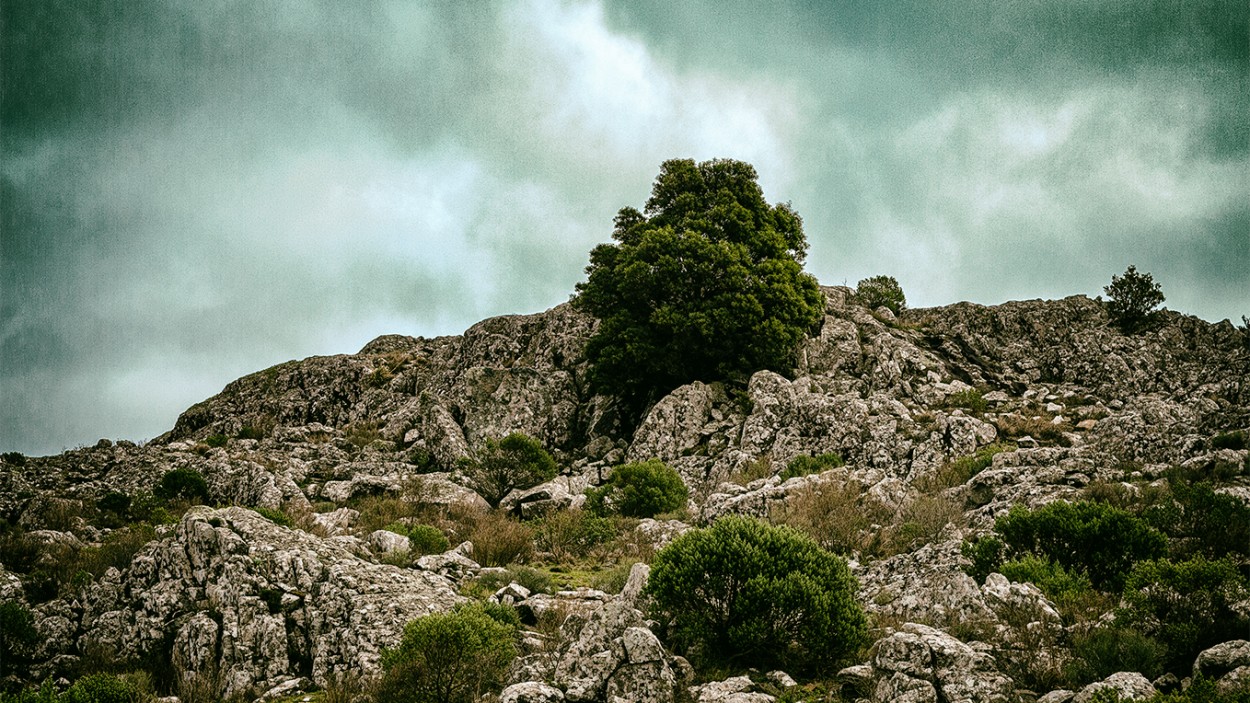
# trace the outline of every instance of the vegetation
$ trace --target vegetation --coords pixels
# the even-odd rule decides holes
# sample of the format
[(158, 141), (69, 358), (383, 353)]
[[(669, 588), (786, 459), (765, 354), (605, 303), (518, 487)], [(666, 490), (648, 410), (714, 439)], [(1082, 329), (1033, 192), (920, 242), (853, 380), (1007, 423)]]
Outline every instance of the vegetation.
[(614, 468), (609, 479), (601, 488), (588, 491), (588, 501), (594, 511), (601, 514), (614, 513), (629, 517), (646, 518), (685, 507), (688, 496), (688, 490), (678, 473), (662, 461), (654, 460), (627, 464)]
[(892, 276), (878, 275), (858, 281), (855, 295), (856, 301), (872, 310), (882, 307), (888, 308), (897, 316), (906, 306), (906, 301), (904, 293), (896, 279)]
[(382, 660), (384, 675), (379, 687), (378, 699), (400, 703), (467, 703), (478, 700), (482, 695), (499, 689), (508, 666), (517, 654), (516, 625), (498, 611), (476, 603), (460, 606), (448, 613), (427, 615), (406, 625), (400, 645), (396, 649), (384, 650)]
[(1138, 273), (1134, 265), (1130, 265), (1122, 276), (1113, 276), (1110, 284), (1103, 288), (1108, 297), (1107, 309), (1113, 323), (1126, 334), (1133, 334), (1149, 327), (1156, 315), (1155, 309), (1164, 302), (1165, 298), (1158, 283), (1154, 282), (1151, 273)]
[(27, 607), (16, 601), (0, 601), (0, 680), (16, 672), (26, 660), (39, 640), (39, 636), (34, 624), (32, 613)]
[(184, 468), (172, 469), (163, 475), (154, 492), (156, 496), (164, 500), (169, 500), (178, 498), (201, 503), (207, 502), (209, 498), (208, 486), (203, 476), (196, 470)]
[(592, 365), (591, 386), (640, 406), (689, 381), (743, 380), (759, 369), (787, 370), (793, 366), (796, 347), (821, 318), (824, 305), (815, 279), (801, 270), (807, 246), (800, 217), (787, 204), (769, 205), (765, 200), (752, 165), (735, 160), (672, 160), (664, 162), (643, 212), (627, 206), (616, 215), (612, 244), (601, 244), (591, 251), (587, 282), (579, 283), (573, 304), (601, 320), (585, 351)]
[(857, 586), (845, 562), (798, 531), (732, 515), (719, 520), (710, 527), (686, 532), (656, 554), (646, 592), (653, 598), (653, 616), (664, 625), (670, 646), (704, 663), (768, 669), (777, 668), (803, 673), (829, 673), (865, 640), (866, 618), (853, 597)]
[(799, 477), (822, 472), (826, 470), (843, 466), (843, 461), (840, 455), (833, 453), (827, 453), (816, 456), (799, 455), (793, 458), (778, 476), (783, 482), (792, 478)]
[(470, 487), (477, 492), (493, 507), (497, 507), (506, 495), (516, 488), (528, 488), (553, 478), (556, 474), (556, 464), (551, 456), (538, 441), (518, 432), (514, 432), (499, 440), (488, 438), (467, 457), (461, 460), (459, 467), (466, 477)]

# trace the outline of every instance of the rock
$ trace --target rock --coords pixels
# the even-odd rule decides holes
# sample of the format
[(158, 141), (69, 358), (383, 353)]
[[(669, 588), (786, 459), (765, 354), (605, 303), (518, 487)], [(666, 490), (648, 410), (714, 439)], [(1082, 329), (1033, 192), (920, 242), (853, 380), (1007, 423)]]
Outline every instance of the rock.
[(641, 609), (640, 600), (647, 584), (650, 572), (650, 566), (639, 561), (631, 566), (628, 577), (620, 595), (621, 602), (630, 607)]
[(321, 530), (329, 537), (348, 535), (360, 515), (359, 511), (349, 508), (340, 508), (330, 512), (314, 514), (312, 518), (315, 526)]
[(465, 543), (455, 548), (438, 555), (425, 555), (417, 559), (416, 566), (421, 570), (434, 573), (446, 578), (455, 583), (459, 584), (476, 576), (481, 568), (479, 564), (463, 554), (460, 550), (465, 544), (469, 545), (471, 552), (471, 543)]
[(370, 534), (367, 542), (370, 549), (377, 554), (384, 555), (409, 551), (409, 539), (405, 536), (386, 530), (377, 530)]
[(765, 677), (771, 682), (781, 688), (786, 689), (797, 687), (798, 684), (792, 677), (785, 672), (780, 670), (768, 672)]
[(1072, 703), (1090, 703), (1098, 691), (1107, 689), (1114, 690), (1123, 700), (1148, 700), (1157, 694), (1156, 688), (1140, 673), (1132, 672), (1118, 672), (1099, 682), (1092, 683), (1085, 687), (1072, 698)]
[(565, 699), (564, 694), (558, 689), (539, 682), (530, 681), (511, 685), (504, 689), (500, 695), (499, 703), (563, 703)]
[(1209, 679), (1218, 679), (1235, 669), (1244, 666), (1250, 666), (1250, 641), (1244, 640), (1233, 640), (1216, 645), (1201, 652), (1195, 660), (1193, 667), (1193, 675), (1200, 674)]
[(874, 672), (871, 664), (861, 664), (847, 667), (840, 670), (836, 676), (836, 680), (841, 690), (842, 697), (853, 700), (869, 696), (874, 691)]
[(1250, 666), (1241, 666), (1229, 672), (1216, 681), (1216, 689), (1218, 694), (1230, 696), (1234, 694), (1250, 692)]
[(1012, 681), (997, 671), (993, 657), (977, 651), (942, 631), (923, 625), (908, 622), (902, 630), (878, 641), (872, 666), (877, 677), (875, 699), (879, 701), (947, 701), (951, 703), (987, 703), (991, 701), (1006, 701), (1013, 688)]
[(736, 676), (717, 682), (713, 682), (689, 688), (690, 694), (695, 703), (770, 703), (776, 699), (767, 694), (750, 691), (755, 686), (748, 676)]
[(1059, 689), (1048, 693), (1038, 698), (1036, 703), (1069, 703), (1075, 697), (1076, 693), (1072, 691), (1064, 689)]

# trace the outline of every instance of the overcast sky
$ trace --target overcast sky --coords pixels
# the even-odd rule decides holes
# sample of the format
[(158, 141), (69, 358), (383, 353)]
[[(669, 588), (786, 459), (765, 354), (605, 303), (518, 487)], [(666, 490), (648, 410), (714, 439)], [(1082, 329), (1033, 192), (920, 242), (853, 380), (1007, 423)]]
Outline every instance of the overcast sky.
[(1171, 308), (1214, 321), (1250, 313), (1250, 12), (1245, 1), (937, 0), (560, 2), (115, 0), (3, 0), (0, 134), (0, 451), (49, 454), (105, 437), (144, 440), (170, 429), (178, 413), (242, 375), (295, 357), (354, 352), (378, 334), (454, 335), (485, 316), (541, 311), (568, 299), (594, 245), (608, 239), (616, 210), (643, 204), (663, 159), (739, 158), (754, 163), (769, 201), (790, 201), (803, 218), (810, 247), (807, 268), (825, 284), (844, 284), (878, 273), (897, 276), (912, 306), (1093, 294), (1130, 263), (1155, 275)]

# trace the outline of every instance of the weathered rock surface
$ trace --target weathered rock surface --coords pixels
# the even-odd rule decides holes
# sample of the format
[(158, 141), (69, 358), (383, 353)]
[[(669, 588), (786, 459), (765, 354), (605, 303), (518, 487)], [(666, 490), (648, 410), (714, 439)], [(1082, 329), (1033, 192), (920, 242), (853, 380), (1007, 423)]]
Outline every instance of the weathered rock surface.
[(1119, 672), (1108, 677), (1102, 681), (1093, 683), (1085, 687), (1072, 698), (1072, 703), (1088, 703), (1102, 690), (1113, 690), (1124, 700), (1147, 700), (1156, 695), (1157, 691), (1149, 681), (1139, 673), (1133, 672)]

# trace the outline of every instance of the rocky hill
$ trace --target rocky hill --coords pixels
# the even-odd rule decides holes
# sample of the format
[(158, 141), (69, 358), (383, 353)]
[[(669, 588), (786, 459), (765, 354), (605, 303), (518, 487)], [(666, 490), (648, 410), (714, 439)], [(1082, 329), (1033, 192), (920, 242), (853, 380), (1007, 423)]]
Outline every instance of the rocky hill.
[[(0, 599), (30, 613), (37, 636), (2, 668), (9, 681), (35, 682), (120, 665), (145, 668), (182, 700), (264, 699), (376, 677), (383, 648), (395, 646), (406, 622), (477, 597), (519, 605), (528, 632), (504, 701), (767, 701), (817, 686), (810, 700), (929, 701), (1089, 700), (1100, 685), (1138, 698), (1180, 683), (1133, 669), (1090, 683), (1064, 674), (1083, 653), (1074, 643), (1117, 609), (1113, 600), (1095, 612), (1061, 604), (1032, 582), (977, 572), (963, 545), (987, 534), (1014, 505), (1033, 510), (1058, 500), (1142, 507), (1188, 478), (1245, 507), (1249, 504), (1250, 342), (1244, 331), (1167, 311), (1153, 330), (1128, 337), (1109, 324), (1103, 304), (1085, 297), (909, 310), (898, 317), (858, 306), (846, 288), (825, 288), (826, 314), (819, 332), (802, 345), (796, 370), (757, 372), (745, 385), (693, 383), (674, 390), (638, 418), (589, 390), (583, 349), (595, 322), (564, 305), (540, 314), (486, 319), (455, 338), (380, 337), (357, 353), (289, 362), (242, 378), (182, 414), (170, 432), (144, 445), (108, 441), (43, 459), (7, 455), (0, 467), (0, 514), (9, 525), (0, 544)], [(715, 680), (665, 649), (639, 601), (648, 557), (674, 536), (732, 513), (795, 525), (849, 556), (875, 642), (836, 677), (782, 693), (794, 681), (780, 673)], [(542, 526), (576, 507), (622, 463), (656, 458), (677, 469), (691, 494), (684, 512), (623, 524), (611, 545), (569, 557)], [(494, 512), (466, 485), (457, 463), (486, 440), (513, 432), (536, 438), (554, 454), (561, 474), (547, 484), (512, 492)], [(1227, 688), (1250, 682), (1250, 644), (1232, 642), (1194, 665)], [(424, 556), (402, 532), (418, 523), (433, 524), (451, 541)], [(797, 458), (838, 456), (807, 475), (780, 476)], [(167, 476), (203, 476), (203, 492), (172, 490)], [(1250, 619), (1244, 586), (1230, 607)], [(515, 532), (525, 544), (501, 546)]]

